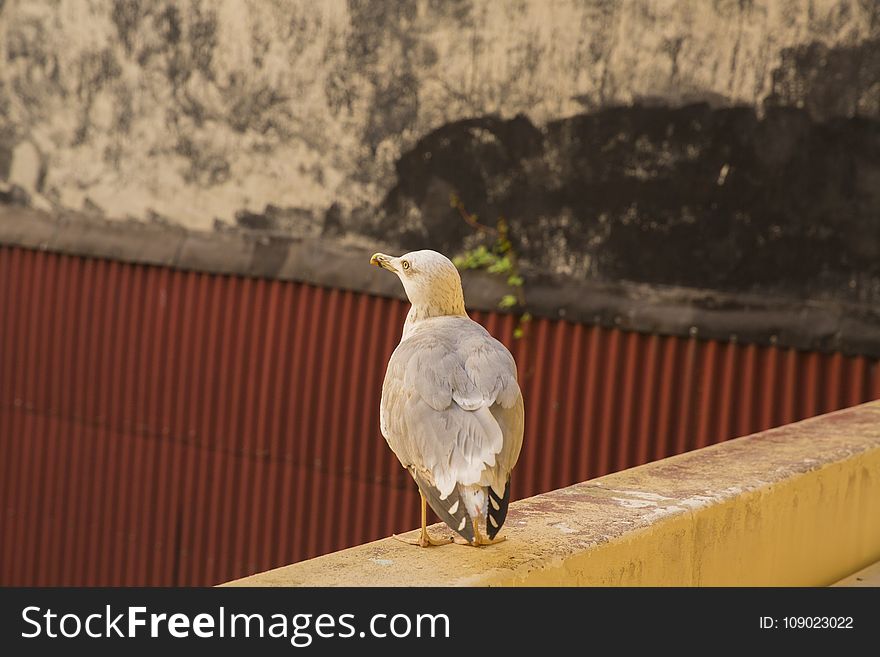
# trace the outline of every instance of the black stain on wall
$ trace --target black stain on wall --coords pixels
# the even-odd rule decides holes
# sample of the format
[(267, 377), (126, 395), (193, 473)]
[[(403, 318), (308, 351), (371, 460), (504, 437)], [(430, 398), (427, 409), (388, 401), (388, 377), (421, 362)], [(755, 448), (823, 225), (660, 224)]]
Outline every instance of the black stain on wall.
[(817, 121), (834, 117), (869, 116), (880, 117), (880, 39), (870, 39), (853, 45), (830, 47), (818, 42), (784, 49), (780, 52), (781, 65), (772, 73), (772, 92), (765, 100), (766, 106), (791, 106), (804, 107)]
[[(371, 87), (371, 107), (362, 138), (370, 153), (374, 155), (380, 143), (390, 137), (395, 137), (415, 124), (418, 117), (419, 78), (414, 69), (417, 60), (419, 40), (411, 28), (418, 12), (417, 3), (412, 0), (390, 3), (379, 0), (352, 1), (348, 2), (352, 28), (346, 47), (349, 82), (359, 76), (365, 77)], [(395, 64), (389, 71), (381, 67), (379, 54), (383, 49), (397, 55)]]
[(574, 275), (598, 281), (628, 281), (734, 292), (770, 292), (801, 300), (817, 298), (866, 303), (880, 302), (880, 121), (860, 117), (814, 121), (806, 110), (771, 107), (760, 120), (753, 109), (741, 107), (714, 109), (700, 103), (680, 108), (618, 107), (556, 121), (539, 130), (522, 116), (509, 120), (487, 117), (451, 123), (425, 136), (397, 163), (398, 183), (387, 196), (379, 218), (370, 229), (374, 236), (408, 249), (429, 247), (455, 254), (473, 232), (449, 205), (449, 193), (459, 194), (468, 209), (490, 225), (499, 214), (509, 221), (521, 255), (534, 273), (571, 274), (571, 262), (585, 263)]

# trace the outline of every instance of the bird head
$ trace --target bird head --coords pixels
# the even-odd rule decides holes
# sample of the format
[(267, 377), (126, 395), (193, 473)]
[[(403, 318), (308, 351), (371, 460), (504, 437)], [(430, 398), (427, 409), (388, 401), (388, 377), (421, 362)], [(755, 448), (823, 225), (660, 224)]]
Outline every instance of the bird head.
[(380, 253), (373, 254), (369, 263), (396, 274), (401, 281), (411, 304), (426, 316), (453, 315), (465, 315), (464, 302), (460, 276), (456, 267), (446, 256), (431, 250), (419, 250), (396, 257)]

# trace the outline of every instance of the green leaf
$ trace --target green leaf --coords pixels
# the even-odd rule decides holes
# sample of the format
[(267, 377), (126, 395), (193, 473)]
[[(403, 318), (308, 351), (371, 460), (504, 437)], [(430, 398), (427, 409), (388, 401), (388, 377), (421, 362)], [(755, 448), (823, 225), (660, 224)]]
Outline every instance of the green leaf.
[(517, 304), (517, 300), (515, 296), (511, 294), (505, 294), (501, 299), (498, 304), (500, 308), (504, 309), (513, 307)]
[(461, 270), (485, 268), (495, 266), (498, 258), (495, 254), (488, 250), (485, 245), (481, 245), (473, 250), (467, 251), (453, 259), (453, 264)]
[(506, 273), (510, 271), (512, 267), (512, 265), (508, 257), (505, 256), (500, 258), (496, 258), (496, 262), (489, 267), (488, 270), (491, 273)]
[(516, 287), (521, 287), (524, 282), (522, 278), (518, 275), (513, 275), (509, 276), (507, 280), (508, 285)]
[(531, 321), (532, 317), (531, 313), (526, 312), (521, 316), (520, 321), (521, 324)]
[(520, 339), (524, 336), (524, 332), (522, 328), (521, 327), (517, 327), (514, 331), (512, 336), (516, 339)]

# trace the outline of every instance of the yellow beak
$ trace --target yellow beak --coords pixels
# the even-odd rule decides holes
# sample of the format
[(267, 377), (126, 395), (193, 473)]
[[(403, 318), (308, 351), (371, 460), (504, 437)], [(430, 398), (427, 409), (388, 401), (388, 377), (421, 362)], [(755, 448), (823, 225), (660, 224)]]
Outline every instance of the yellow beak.
[(381, 253), (376, 253), (371, 256), (370, 264), (375, 266), (393, 271), (393, 268), (389, 264), (391, 257)]

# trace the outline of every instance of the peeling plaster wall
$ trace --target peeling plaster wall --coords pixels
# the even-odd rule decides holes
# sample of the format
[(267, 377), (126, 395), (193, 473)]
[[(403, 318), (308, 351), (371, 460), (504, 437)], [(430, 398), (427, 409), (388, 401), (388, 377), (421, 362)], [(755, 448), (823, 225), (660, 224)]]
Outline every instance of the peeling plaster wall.
[[(801, 298), (828, 296), (869, 304), (880, 298), (877, 267), (880, 165), (876, 128), (880, 115), (880, 6), (872, 0), (509, 1), (473, 0), (340, 1), (220, 0), (7, 0), (0, 5), (0, 200), (52, 211), (71, 209), (118, 219), (157, 221), (203, 231), (233, 223), (249, 230), (460, 250), (470, 237), (448, 203), (449, 191), (457, 192), (486, 219), (513, 209), (518, 226), (515, 236), (527, 262), (555, 275), (755, 291), (768, 287)], [(661, 244), (667, 255), (686, 253), (695, 266), (685, 273), (642, 248)], [(738, 272), (756, 249), (769, 267)], [(501, 125), (515, 145), (498, 150), (493, 125)], [(802, 193), (810, 224), (797, 220), (794, 197)], [(716, 199), (721, 180), (746, 198)], [(458, 171), (492, 171), (470, 183), (455, 180)], [(808, 270), (789, 250), (807, 245)], [(766, 214), (754, 201), (770, 201)]]

